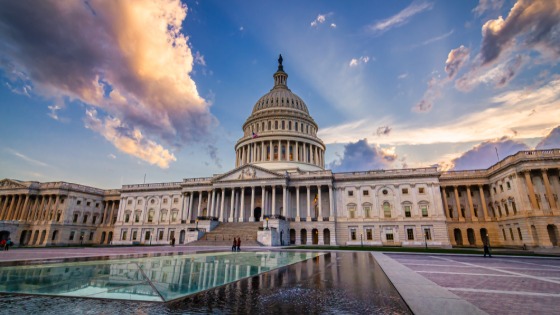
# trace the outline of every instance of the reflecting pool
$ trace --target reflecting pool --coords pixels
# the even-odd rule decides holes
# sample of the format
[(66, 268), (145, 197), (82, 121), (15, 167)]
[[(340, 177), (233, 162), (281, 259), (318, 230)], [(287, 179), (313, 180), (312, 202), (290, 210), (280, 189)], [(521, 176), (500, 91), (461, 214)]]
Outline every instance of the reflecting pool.
[(64, 263), (29, 266), (8, 267), (0, 269), (0, 292), (5, 293), (31, 294), (129, 300), (165, 302), (236, 281), (240, 279), (257, 275), (281, 267), (322, 255), (322, 253), (300, 252), (224, 252), (215, 253), (194, 254), (132, 259)]

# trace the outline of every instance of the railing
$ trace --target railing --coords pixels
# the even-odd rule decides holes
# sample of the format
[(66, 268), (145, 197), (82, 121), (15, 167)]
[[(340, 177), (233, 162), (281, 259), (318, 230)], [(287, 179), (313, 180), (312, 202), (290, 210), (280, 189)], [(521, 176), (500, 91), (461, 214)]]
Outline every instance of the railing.
[(185, 183), (189, 183), (204, 182), (208, 182), (212, 180), (212, 177), (205, 177), (203, 178), (186, 178), (182, 181)]
[(140, 184), (122, 185), (123, 189), (130, 189), (151, 188), (180, 188), (180, 186), (182, 182), (171, 182), (167, 183), (158, 183)]
[(390, 175), (388, 176), (395, 175), (407, 175), (426, 174), (437, 173), (437, 167), (427, 167), (425, 168), (398, 169), (380, 170), (363, 171), (355, 172), (347, 172), (335, 173), (335, 178), (342, 178), (360, 176), (383, 176)]

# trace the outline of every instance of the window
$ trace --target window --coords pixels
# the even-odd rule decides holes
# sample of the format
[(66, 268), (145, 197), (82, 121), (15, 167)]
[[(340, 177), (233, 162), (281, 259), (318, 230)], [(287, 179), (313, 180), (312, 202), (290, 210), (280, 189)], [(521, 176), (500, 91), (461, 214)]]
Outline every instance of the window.
[(153, 222), (154, 212), (153, 210), (150, 210), (148, 214), (148, 221), (149, 223)]
[(425, 192), (425, 188), (423, 187), (419, 187), (419, 192), (420, 194), (424, 194)]
[(97, 208), (99, 208), (99, 203), (96, 203), (95, 206)]
[(97, 220), (97, 215), (94, 215), (92, 220), (92, 224), (95, 224)]
[(165, 221), (166, 219), (166, 212), (162, 212), (160, 215), (160, 221)]
[(356, 206), (354, 205), (350, 205), (348, 206), (349, 218), (355, 218)]
[(514, 240), (514, 236), (512, 228), (509, 228), (510, 236), (512, 240)]
[(127, 232), (125, 229), (122, 233), (122, 237), (121, 240), (126, 240), (127, 236)]
[(371, 228), (367, 228), (366, 231), (366, 240), (373, 240), (373, 233)]
[(159, 234), (158, 236), (158, 240), (163, 240), (164, 231), (162, 230), (160, 230), (158, 234)]
[(384, 202), (383, 204), (384, 216), (386, 218), (391, 218), (391, 208), (389, 203), (388, 202)]
[(282, 127), (282, 130), (286, 129), (285, 128), (285, 121), (282, 121), (282, 125), (281, 123)]
[(503, 185), (499, 185), (501, 192), (504, 192)]
[(81, 205), (81, 200), (78, 200), (77, 203), (77, 205)]
[(497, 192), (496, 187), (493, 187), (494, 194), (498, 193)]
[(146, 241), (149, 241), (151, 238), (151, 233), (150, 231), (146, 231), (145, 238)]
[(179, 199), (180, 198), (174, 198), (173, 201), (174, 204), (178, 203)]
[(154, 198), (153, 200), (152, 198), (150, 201), (150, 204), (154, 204), (155, 202)]
[(298, 131), (298, 123), (296, 122), (294, 123), (295, 131)]
[(60, 201), (61, 204), (64, 204), (65, 199), (63, 198), (61, 198)]
[(86, 215), (88, 214), (84, 215), (82, 224), (83, 222), (84, 224), (87, 223), (88, 215)]
[(60, 222), (61, 218), (61, 212), (58, 212), (57, 215), (57, 222)]
[(353, 239), (353, 241), (357, 239), (356, 233), (356, 229), (354, 228), (353, 227), (350, 231), (350, 237), (352, 241)]
[(163, 204), (167, 204), (168, 200), (169, 199), (165, 198), (163, 200)]
[(402, 190), (402, 194), (408, 194), (408, 188), (403, 188)]
[(407, 240), (414, 240), (414, 237), (413, 228), (408, 228), (407, 231)]
[(518, 226), (517, 228), (518, 234), (520, 240), (523, 240), (522, 233), (521, 234), (521, 230)]
[(364, 190), (363, 192), (363, 196), (369, 196), (369, 190)]
[(131, 205), (132, 204), (132, 200), (129, 199), (127, 202), (128, 205)]
[(142, 205), (142, 200), (140, 200), (142, 199), (138, 200), (137, 204), (138, 202), (138, 205)]
[(88, 205), (88, 208), (91, 204), (92, 203), (88, 201), (86, 204), (87, 207)]
[(517, 212), (516, 205), (514, 201), (512, 201), (511, 204), (512, 204), (512, 208), (515, 215)]
[(130, 219), (130, 215), (131, 214), (127, 213), (125, 215), (125, 223), (128, 223)]
[(177, 219), (178, 212), (177, 211), (173, 211), (172, 214), (172, 220), (174, 223)]
[(70, 241), (74, 240), (75, 235), (75, 231), (71, 231), (69, 237), (69, 239)]
[(275, 121), (275, 128), (277, 131), (278, 127), (278, 121)]
[(505, 240), (507, 240), (506, 236), (505, 229), (502, 228), (503, 238)]
[(428, 217), (428, 206), (426, 205), (421, 205), (422, 218), (423, 217)]
[(268, 130), (271, 130), (271, 121), (269, 121), (268, 124)]
[(75, 213), (73, 217), (73, 223), (77, 223), (77, 222), (79, 215), (80, 214)]
[(348, 191), (348, 196), (351, 197), (354, 195), (352, 190)]
[(391, 233), (386, 233), (386, 240), (389, 242), (393, 242), (394, 238), (392, 231)]
[(89, 237), (89, 241), (92, 241), (93, 240), (94, 232), (90, 232)]
[(135, 223), (138, 223), (140, 218), (140, 213), (136, 213), (135, 216)]
[(370, 218), (371, 216), (371, 206), (367, 205), (365, 206), (363, 206), (364, 213), (364, 217), (366, 218)]
[(405, 217), (411, 217), (411, 206), (409, 205), (405, 205), (404, 208)]
[(429, 228), (425, 228), (424, 231), (424, 235), (426, 240), (431, 240), (431, 230)]
[(132, 233), (132, 239), (133, 241), (137, 240), (137, 232), (135, 229)]

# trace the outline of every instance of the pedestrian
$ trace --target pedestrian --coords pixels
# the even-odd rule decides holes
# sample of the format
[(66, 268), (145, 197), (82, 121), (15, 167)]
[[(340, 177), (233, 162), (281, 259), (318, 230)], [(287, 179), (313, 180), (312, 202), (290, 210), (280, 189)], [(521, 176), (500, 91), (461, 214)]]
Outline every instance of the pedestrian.
[(12, 243), (11, 238), (7, 238), (9, 239), (7, 240), (5, 246), (5, 250), (8, 251), (10, 246), (11, 246), (13, 245), (13, 241)]
[(486, 257), (487, 253), (491, 259), (491, 256), (492, 258), (490, 251), (490, 247), (487, 241), (486, 243), (485, 241), (484, 246), (484, 257)]
[(1, 251), (5, 250), (6, 242), (6, 240), (4, 239), (0, 241), (0, 250), (3, 250)]
[(239, 253), (241, 244), (241, 239), (242, 238), (238, 237), (237, 242), (237, 250)]
[(237, 247), (237, 239), (235, 238), (233, 239), (232, 252), (236, 251)]
[(172, 237), (171, 242), (172, 247), (174, 247), (175, 243), (175, 239), (176, 238)]

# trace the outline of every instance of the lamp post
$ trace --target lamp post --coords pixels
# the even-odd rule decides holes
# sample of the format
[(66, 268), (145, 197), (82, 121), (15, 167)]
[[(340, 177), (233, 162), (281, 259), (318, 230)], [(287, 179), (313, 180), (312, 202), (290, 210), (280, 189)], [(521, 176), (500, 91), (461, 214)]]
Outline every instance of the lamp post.
[(269, 229), (268, 223), (269, 219), (268, 217), (264, 220), (266, 220), (266, 230), (270, 230)]
[(197, 218), (196, 223), (196, 228), (195, 228), (197, 232), (198, 230), (198, 224), (199, 220)]

